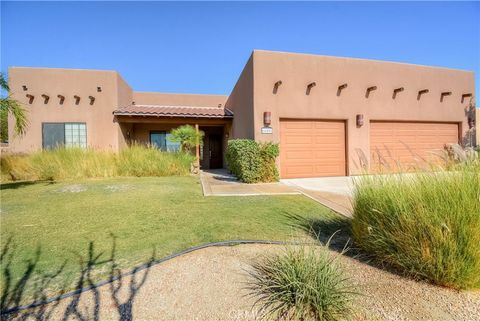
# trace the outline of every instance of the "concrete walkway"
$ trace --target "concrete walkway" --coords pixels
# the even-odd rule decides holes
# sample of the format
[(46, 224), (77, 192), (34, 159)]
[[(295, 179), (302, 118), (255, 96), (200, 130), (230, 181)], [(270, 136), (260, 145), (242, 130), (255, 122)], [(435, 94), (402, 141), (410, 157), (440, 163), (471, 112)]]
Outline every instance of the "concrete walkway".
[(294, 179), (286, 179), (276, 183), (245, 184), (239, 181), (225, 169), (201, 171), (200, 176), (204, 196), (244, 196), (267, 195), (289, 195), (302, 194), (316, 201), (338, 213), (351, 218), (353, 210), (352, 207), (353, 182), (351, 177), (332, 177), (316, 178)]
[(284, 179), (281, 180), (282, 183), (295, 189), (301, 192), (305, 195), (328, 207), (338, 213), (348, 217), (352, 217), (353, 211), (353, 205), (352, 201), (354, 188), (353, 177), (321, 177), (319, 178)]
[(245, 196), (268, 195), (290, 195), (301, 194), (301, 192), (291, 187), (281, 183), (270, 183), (250, 184), (246, 184), (239, 181), (225, 169), (217, 169), (215, 170), (209, 170), (201, 171), (200, 178), (204, 196)]

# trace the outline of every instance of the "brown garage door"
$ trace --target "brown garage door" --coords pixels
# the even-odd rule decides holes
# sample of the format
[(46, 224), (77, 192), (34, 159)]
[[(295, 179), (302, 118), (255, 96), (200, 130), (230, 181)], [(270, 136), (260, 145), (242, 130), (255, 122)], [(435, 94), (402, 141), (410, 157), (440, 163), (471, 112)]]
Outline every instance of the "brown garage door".
[(441, 153), (444, 149), (444, 145), (451, 143), (458, 143), (458, 139), (459, 127), (457, 123), (396, 122), (384, 122), (376, 121), (370, 123), (370, 145), (372, 166), (371, 170), (375, 172), (392, 170), (395, 171), (406, 171), (414, 169), (425, 164), (425, 162), (438, 162), (442, 159), (435, 155)]
[(297, 120), (281, 120), (280, 125), (280, 174), (282, 178), (294, 178), (324, 176), (341, 176), (345, 175), (345, 121), (339, 121)]

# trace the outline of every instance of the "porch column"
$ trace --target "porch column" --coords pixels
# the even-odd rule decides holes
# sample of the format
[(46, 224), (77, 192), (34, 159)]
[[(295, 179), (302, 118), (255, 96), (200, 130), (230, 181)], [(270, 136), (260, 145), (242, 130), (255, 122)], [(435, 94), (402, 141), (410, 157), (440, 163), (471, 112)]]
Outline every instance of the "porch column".
[(200, 149), (199, 132), (199, 125), (197, 124), (195, 124), (196, 134), (196, 145), (195, 149), (196, 157), (195, 163), (196, 162), (195, 166), (197, 171), (199, 170), (200, 164)]

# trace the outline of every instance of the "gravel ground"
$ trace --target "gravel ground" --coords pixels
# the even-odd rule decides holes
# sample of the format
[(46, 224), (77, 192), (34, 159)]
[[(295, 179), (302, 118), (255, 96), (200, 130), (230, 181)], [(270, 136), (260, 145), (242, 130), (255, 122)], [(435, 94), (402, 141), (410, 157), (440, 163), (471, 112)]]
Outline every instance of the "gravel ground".
[[(117, 293), (108, 285), (83, 294), (80, 298), (63, 300), (56, 305), (49, 305), (44, 312), (53, 312), (49, 320), (143, 320), (196, 321), (211, 320), (234, 321), (255, 320), (255, 311), (252, 307), (254, 299), (246, 296), (245, 284), (249, 263), (263, 254), (282, 250), (282, 246), (266, 245), (239, 245), (241, 246), (209, 248), (194, 252), (151, 268), (146, 276), (145, 283), (141, 283), (145, 272), (139, 272), (134, 279), (125, 278)], [(371, 266), (343, 255), (339, 260), (351, 277), (358, 291), (363, 294), (355, 302), (355, 320), (373, 320), (400, 321), (404, 320), (475, 321), (480, 320), (480, 291), (472, 292), (460, 292), (410, 280)], [(65, 311), (70, 311), (70, 317), (64, 319)], [(96, 310), (94, 302), (98, 303)]]

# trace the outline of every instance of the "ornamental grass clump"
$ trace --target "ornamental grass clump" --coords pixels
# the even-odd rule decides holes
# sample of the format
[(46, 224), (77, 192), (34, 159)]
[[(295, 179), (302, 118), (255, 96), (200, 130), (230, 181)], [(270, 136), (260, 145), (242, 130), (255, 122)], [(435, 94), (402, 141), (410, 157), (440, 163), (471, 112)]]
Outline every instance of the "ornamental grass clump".
[(61, 147), (49, 150), (43, 150), (27, 155), (0, 155), (1, 181), (40, 180), (48, 180), (55, 181), (90, 178), (101, 178), (123, 176), (166, 176), (189, 175), (190, 167), (194, 159), (189, 153), (181, 152), (165, 152), (153, 147), (134, 144), (124, 149), (119, 153), (74, 147)]
[(357, 179), (354, 200), (354, 213), (352, 225), (353, 237), (356, 245), (379, 260), (396, 267), (413, 276), (428, 280), (439, 285), (460, 289), (480, 288), (480, 161), (477, 159), (452, 166), (451, 171), (441, 170), (433, 172), (421, 172), (412, 174), (367, 176)]
[(283, 253), (265, 257), (252, 265), (248, 287), (251, 296), (256, 299), (260, 319), (307, 321), (312, 320), (326, 321), (347, 320), (351, 317), (351, 303), (355, 294), (349, 281), (336, 259), (328, 250), (323, 247), (287, 247)]

